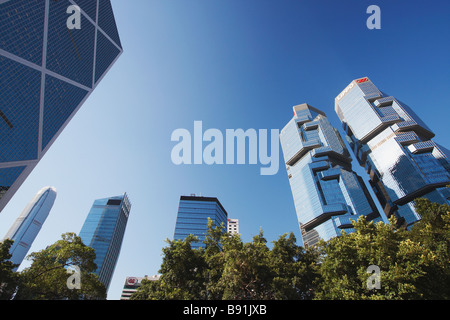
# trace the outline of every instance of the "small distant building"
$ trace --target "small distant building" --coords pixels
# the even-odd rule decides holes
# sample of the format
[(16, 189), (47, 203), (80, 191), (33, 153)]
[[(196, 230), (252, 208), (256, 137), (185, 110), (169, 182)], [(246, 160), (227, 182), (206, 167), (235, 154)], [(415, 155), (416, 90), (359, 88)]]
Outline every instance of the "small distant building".
[(237, 219), (228, 219), (227, 222), (227, 232), (230, 234), (239, 234), (239, 220)]
[(147, 275), (144, 277), (127, 277), (125, 281), (124, 287), (121, 295), (120, 300), (129, 300), (132, 294), (136, 292), (137, 290), (141, 285), (143, 280), (157, 281), (160, 277), (160, 275), (147, 276)]

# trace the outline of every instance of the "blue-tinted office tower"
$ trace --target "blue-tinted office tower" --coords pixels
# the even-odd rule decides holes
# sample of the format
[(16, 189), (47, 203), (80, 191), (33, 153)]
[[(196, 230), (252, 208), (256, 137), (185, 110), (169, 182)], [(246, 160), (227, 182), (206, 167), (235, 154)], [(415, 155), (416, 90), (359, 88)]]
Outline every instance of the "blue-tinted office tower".
[(359, 216), (364, 215), (369, 220), (382, 221), (379, 213), (363, 181), (352, 169), (350, 155), (339, 133), (331, 124), (323, 112), (307, 104), (293, 106), (294, 116), (281, 131), (280, 139), (287, 171), (304, 246), (311, 246), (316, 244), (319, 239), (328, 240), (333, 237), (340, 235), (342, 231), (353, 232), (351, 220), (357, 220)]
[[(8, 202), (47, 151), (122, 53), (122, 49), (110, 0), (0, 0), (0, 212)], [(69, 29), (73, 11), (66, 12), (74, 4), (80, 8), (80, 29)]]
[(224, 208), (217, 198), (213, 197), (193, 196), (181, 196), (180, 200), (174, 235), (174, 240), (182, 240), (191, 235), (198, 237), (199, 242), (190, 244), (192, 248), (204, 247), (205, 236), (207, 232), (208, 217), (214, 222), (215, 226), (219, 227), (222, 223), (226, 229), (228, 215)]
[(439, 203), (449, 203), (450, 191), (445, 186), (450, 183), (450, 176), (449, 151), (431, 140), (435, 135), (426, 124), (404, 103), (378, 89), (368, 77), (353, 80), (335, 99), (335, 110), (341, 120), (348, 141), (361, 166), (363, 166), (370, 176), (370, 184), (388, 218), (393, 214), (398, 218), (398, 224), (409, 226), (421, 218), (414, 209), (414, 198), (423, 197)]
[(10, 261), (17, 265), (13, 271), (16, 271), (28, 252), (31, 246), (38, 234), (43, 224), (47, 218), (56, 198), (56, 190), (52, 187), (47, 187), (40, 190), (25, 208), (10, 229), (4, 238), (13, 240), (14, 242), (10, 249), (11, 258)]
[(128, 219), (131, 208), (130, 202), (126, 194), (125, 195), (95, 200), (93, 205), (84, 223), (79, 235), (84, 244), (94, 249), (96, 256), (95, 262), (97, 266), (95, 273), (99, 276), (99, 280), (108, 288), (113, 275), (114, 271), (120, 252), (121, 247), (125, 232)]

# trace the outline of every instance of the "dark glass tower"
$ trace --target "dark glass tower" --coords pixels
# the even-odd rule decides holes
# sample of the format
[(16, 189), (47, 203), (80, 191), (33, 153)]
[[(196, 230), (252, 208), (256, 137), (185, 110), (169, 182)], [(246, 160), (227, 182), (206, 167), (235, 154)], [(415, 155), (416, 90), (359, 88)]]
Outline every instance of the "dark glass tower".
[(414, 208), (414, 198), (425, 197), (434, 202), (450, 204), (450, 190), (446, 186), (450, 184), (450, 175), (449, 150), (431, 140), (435, 135), (426, 124), (404, 103), (381, 91), (366, 77), (351, 82), (343, 92), (335, 98), (335, 109), (343, 125), (349, 143), (361, 166), (365, 168), (370, 177), (370, 183), (384, 211), (388, 217), (394, 214), (399, 220), (399, 224), (409, 226), (421, 218)]
[(118, 259), (131, 207), (128, 197), (126, 194), (120, 196), (95, 200), (91, 209), (79, 234), (84, 244), (94, 249), (96, 254), (95, 262), (97, 266), (96, 274), (99, 276), (99, 280), (108, 288)]
[(351, 157), (339, 133), (331, 124), (323, 112), (307, 104), (293, 106), (294, 116), (281, 131), (280, 139), (293, 198), (304, 246), (311, 246), (317, 243), (319, 239), (328, 240), (333, 237), (341, 235), (342, 230), (349, 232), (353, 231), (351, 220), (357, 220), (360, 215), (366, 216), (368, 220), (381, 221), (380, 215), (362, 179), (352, 170)]
[(182, 240), (191, 235), (198, 237), (199, 241), (198, 243), (192, 243), (192, 248), (204, 247), (203, 241), (205, 240), (205, 236), (207, 229), (208, 217), (214, 222), (216, 226), (220, 226), (223, 222), (225, 229), (227, 225), (227, 213), (217, 198), (213, 197), (191, 196), (181, 196), (180, 199), (178, 212), (174, 236), (174, 240)]
[[(58, 0), (2, 0), (0, 4), (0, 164), (0, 212), (8, 202), (60, 134), (122, 53), (122, 49), (110, 0)], [(81, 10), (81, 29), (69, 29), (67, 22), (71, 15), (66, 12), (75, 2)]]

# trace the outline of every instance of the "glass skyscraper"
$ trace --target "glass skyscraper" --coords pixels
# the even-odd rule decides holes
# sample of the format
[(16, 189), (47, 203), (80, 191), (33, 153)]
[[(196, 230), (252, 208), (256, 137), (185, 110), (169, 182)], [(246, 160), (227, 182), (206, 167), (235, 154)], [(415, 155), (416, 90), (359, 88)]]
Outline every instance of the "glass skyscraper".
[[(0, 166), (0, 212), (8, 202), (60, 134), (122, 53), (122, 48), (110, 0), (58, 0), (1, 0), (0, 5)], [(77, 4), (81, 12), (80, 29), (70, 29), (67, 24), (72, 15), (67, 13), (69, 6)]]
[(99, 276), (99, 280), (108, 288), (113, 275), (114, 271), (119, 255), (131, 207), (128, 197), (125, 195), (95, 200), (93, 205), (84, 223), (79, 235), (84, 244), (94, 249), (96, 256), (95, 262), (97, 266), (95, 273)]
[(351, 220), (357, 220), (360, 215), (366, 216), (368, 220), (381, 221), (381, 217), (362, 179), (352, 170), (351, 157), (337, 129), (332, 126), (323, 112), (307, 104), (293, 106), (294, 116), (281, 131), (280, 139), (287, 171), (304, 246), (311, 246), (317, 243), (319, 239), (327, 240), (340, 235), (342, 230), (349, 232), (353, 232)]
[(56, 198), (56, 190), (52, 187), (47, 187), (40, 190), (25, 208), (7, 233), (4, 239), (12, 239), (14, 242), (10, 249), (11, 259), (9, 260), (18, 265), (13, 271), (17, 271), (18, 268), (27, 254), (32, 244), (40, 231), (43, 224), (47, 218)]
[(431, 140), (435, 135), (426, 124), (404, 103), (378, 89), (368, 77), (353, 80), (335, 99), (335, 110), (341, 120), (348, 141), (354, 154), (370, 176), (370, 183), (385, 213), (389, 218), (393, 213), (398, 219), (399, 224), (409, 226), (420, 218), (414, 207), (414, 198), (423, 197), (439, 203), (449, 203), (450, 192), (446, 185), (450, 184), (450, 177), (449, 150)]
[(208, 217), (214, 222), (216, 226), (220, 226), (223, 222), (224, 227), (227, 228), (227, 219), (228, 215), (222, 205), (217, 198), (212, 197), (193, 196), (181, 196), (180, 200), (174, 235), (174, 240), (182, 240), (191, 234), (199, 238), (199, 243), (192, 243), (190, 247), (195, 248), (204, 247), (204, 242), (207, 229)]

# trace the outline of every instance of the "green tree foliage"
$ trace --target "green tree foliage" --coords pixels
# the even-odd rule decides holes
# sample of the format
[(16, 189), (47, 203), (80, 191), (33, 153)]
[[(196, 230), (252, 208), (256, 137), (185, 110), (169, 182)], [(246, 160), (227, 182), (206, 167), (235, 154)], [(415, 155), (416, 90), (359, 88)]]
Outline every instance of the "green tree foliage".
[(14, 265), (9, 259), (13, 256), (10, 253), (10, 249), (14, 241), (7, 239), (0, 243), (0, 300), (10, 300), (17, 286), (18, 282), (18, 274), (12, 270), (18, 265)]
[(274, 293), (272, 298), (281, 300), (308, 299), (314, 298), (314, 289), (319, 279), (319, 266), (318, 262), (319, 252), (314, 248), (310, 248), (306, 249), (296, 244), (296, 239), (293, 233), (281, 235), (278, 240), (273, 242), (273, 247), (269, 255), (270, 266), (273, 271), (273, 277), (272, 284)]
[[(131, 299), (141, 300), (150, 299), (224, 299), (228, 300), (267, 299), (434, 299), (450, 299), (450, 258), (450, 206), (436, 204), (424, 199), (416, 199), (416, 208), (422, 218), (409, 230), (396, 227), (396, 222), (393, 217), (388, 224), (368, 222), (363, 216), (353, 223), (354, 232), (320, 242), (318, 246), (306, 249), (296, 244), (296, 238), (292, 233), (282, 235), (268, 247), (262, 231), (248, 243), (243, 243), (239, 235), (230, 235), (224, 231), (224, 226), (215, 226), (210, 220), (204, 248), (192, 249), (190, 244), (199, 240), (191, 236), (182, 241), (168, 241), (168, 246), (163, 249), (164, 256), (160, 271), (161, 276), (159, 281), (145, 281)], [(374, 274), (368, 272), (368, 266), (378, 266), (380, 273), (380, 289), (367, 286)]]
[[(408, 230), (396, 227), (396, 222), (393, 217), (388, 224), (368, 222), (363, 216), (353, 223), (354, 232), (336, 237), (311, 248), (304, 248), (296, 244), (296, 239), (293, 233), (282, 235), (269, 247), (262, 231), (249, 242), (244, 244), (239, 235), (229, 235), (223, 225), (217, 227), (210, 220), (203, 248), (193, 249), (191, 245), (199, 240), (192, 235), (181, 241), (166, 240), (168, 244), (163, 250), (163, 260), (159, 272), (161, 276), (158, 281), (145, 281), (131, 299), (142, 300), (150, 299), (231, 300), (272, 299), (276, 300), (315, 299), (450, 299), (450, 206), (433, 203), (425, 199), (416, 199), (416, 209), (422, 218)], [(12, 241), (6, 240), (0, 244), (0, 299), (9, 299), (16, 290), (15, 299), (105, 299), (106, 289), (92, 272), (96, 269), (94, 250), (84, 245), (74, 233), (66, 233), (60, 240), (43, 250), (31, 254), (32, 265), (20, 273), (13, 272), (14, 266), (9, 260)], [(66, 286), (69, 275), (66, 269), (77, 265), (81, 271), (81, 289), (70, 289)], [(368, 281), (374, 275), (367, 272), (369, 266), (377, 266), (380, 271), (380, 288), (369, 288)]]
[[(449, 285), (450, 281), (449, 264), (449, 249), (450, 206), (435, 204), (425, 199), (418, 199), (416, 208), (423, 218), (414, 225), (410, 231), (395, 228), (396, 222), (394, 218), (390, 219), (390, 224), (367, 222), (363, 216), (354, 223), (355, 232), (348, 234), (344, 233), (339, 237), (321, 243), (322, 253), (322, 261), (320, 270), (321, 282), (318, 288), (316, 298), (321, 299), (450, 299)], [(380, 289), (368, 289), (367, 280), (371, 274), (367, 273), (367, 269), (371, 264), (380, 267)]]
[[(20, 278), (19, 287), (15, 299), (22, 300), (53, 300), (106, 299), (106, 290), (103, 284), (99, 282), (97, 275), (92, 273), (97, 267), (94, 262), (95, 256), (94, 249), (88, 247), (82, 243), (81, 238), (72, 233), (67, 233), (62, 235), (62, 239), (49, 246), (45, 249), (38, 252), (31, 253), (28, 258), (32, 260), (31, 266), (23, 270), (20, 274)], [(72, 288), (68, 288), (67, 281), (70, 276), (67, 269), (76, 266), (80, 268), (80, 289)]]
[(230, 235), (224, 231), (224, 225), (216, 226), (209, 220), (204, 248), (192, 249), (191, 243), (198, 240), (192, 236), (176, 241), (167, 240), (168, 246), (163, 249), (164, 256), (160, 271), (161, 276), (159, 281), (143, 281), (142, 285), (131, 298), (136, 300), (155, 299), (217, 299), (236, 300), (265, 299), (312, 299), (313, 286), (318, 274), (318, 252), (313, 249), (305, 250), (301, 247), (296, 245), (296, 240), (293, 234), (281, 236), (278, 240), (273, 242), (273, 249), (270, 250), (264, 237), (262, 230), (248, 243), (243, 243), (238, 234)]
[(421, 215), (421, 219), (420, 223), (415, 224), (411, 231), (411, 240), (416, 243), (420, 243), (425, 248), (431, 251), (435, 257), (432, 265), (434, 269), (429, 271), (427, 277), (423, 278), (419, 285), (423, 293), (424, 297), (432, 299), (450, 299), (450, 206), (433, 203), (426, 199), (417, 199), (416, 204), (417, 212)]
[(202, 250), (197, 250), (191, 249), (191, 243), (199, 241), (194, 236), (190, 236), (182, 241), (173, 241), (167, 240), (168, 246), (163, 249), (164, 256), (160, 272), (165, 275), (158, 281), (149, 281), (143, 280), (141, 288), (138, 293), (132, 297), (136, 299), (159, 300), (167, 299), (180, 300), (192, 300), (205, 299), (204, 274), (206, 266)]
[(229, 248), (223, 252), (225, 261), (221, 276), (219, 280), (219, 285), (223, 292), (223, 299), (232, 300), (257, 299), (265, 299), (269, 298), (271, 291), (269, 282), (272, 275), (269, 265), (269, 250), (266, 244), (262, 231), (258, 235), (254, 237), (252, 242)]

